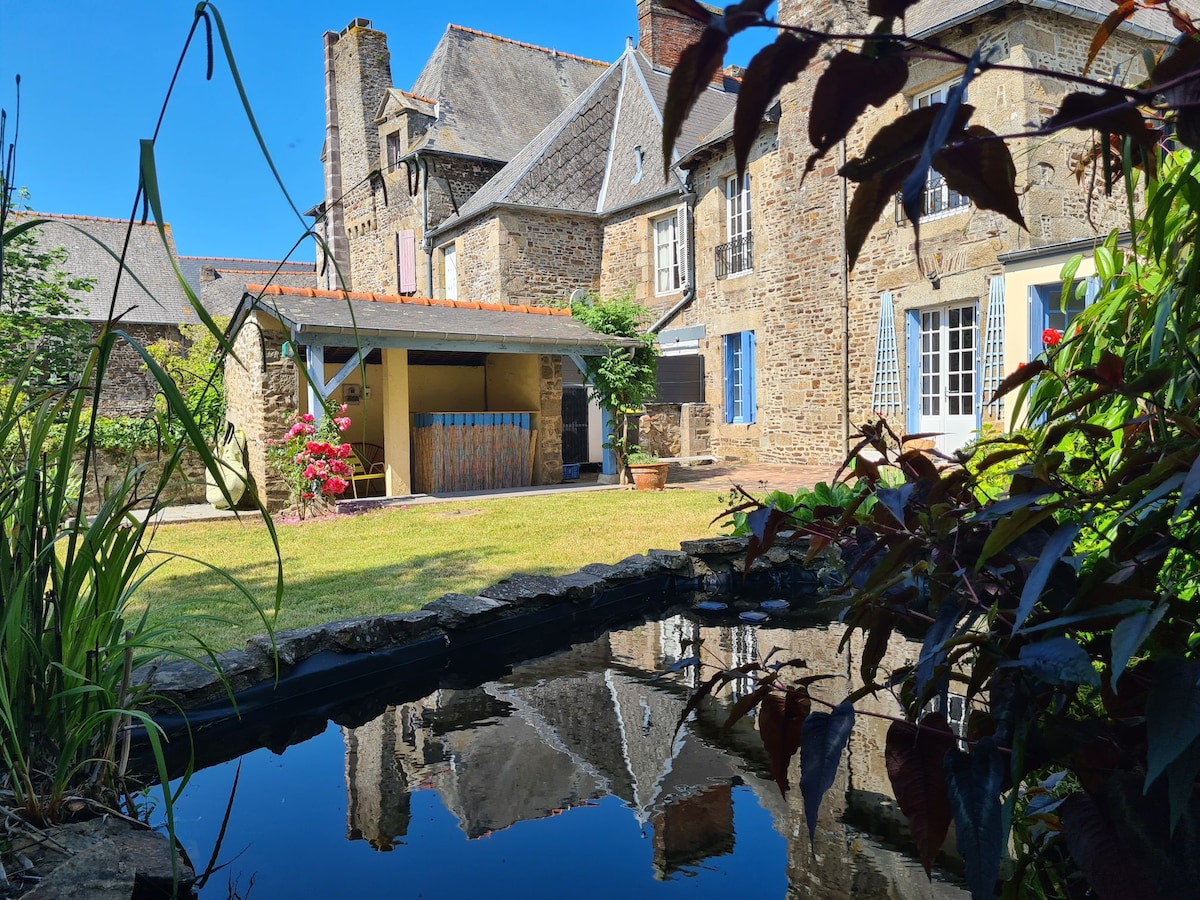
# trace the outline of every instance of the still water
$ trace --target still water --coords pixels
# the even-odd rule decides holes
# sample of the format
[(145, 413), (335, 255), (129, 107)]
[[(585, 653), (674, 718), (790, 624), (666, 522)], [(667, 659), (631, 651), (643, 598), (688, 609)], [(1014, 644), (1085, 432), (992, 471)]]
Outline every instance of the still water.
[[(702, 707), (676, 735), (676, 724), (698, 676), (693, 668), (659, 676), (668, 665), (695, 652), (691, 642), (701, 638), (702, 658), (711, 665), (736, 666), (780, 648), (784, 659), (805, 658), (808, 673), (834, 673), (817, 694), (835, 702), (859, 685), (854, 640), (848, 656), (835, 653), (844, 631), (838, 624), (793, 630), (746, 626), (708, 627), (677, 616), (604, 635), (594, 642), (515, 667), (506, 677), (480, 686), (438, 690), (421, 700), (390, 707), (378, 719), (357, 727), (330, 725), (324, 733), (279, 755), (260, 749), (234, 761), (196, 774), (176, 807), (177, 831), (198, 871), (214, 855), (223, 868), (209, 879), (200, 896), (268, 898), (624, 898), (959, 898), (966, 894), (937, 873), (931, 883), (915, 860), (888, 785), (882, 751), (888, 721), (860, 715), (838, 777), (822, 805), (815, 843), (810, 847), (798, 788), (785, 799), (771, 779), (753, 716), (723, 730), (724, 711), (750, 684), (733, 682), (717, 701)], [(920, 648), (895, 636), (888, 662), (914, 660)], [(885, 697), (859, 705), (862, 710), (896, 714), (894, 702)], [(219, 833), (232, 794), (232, 812), (218, 848)]]

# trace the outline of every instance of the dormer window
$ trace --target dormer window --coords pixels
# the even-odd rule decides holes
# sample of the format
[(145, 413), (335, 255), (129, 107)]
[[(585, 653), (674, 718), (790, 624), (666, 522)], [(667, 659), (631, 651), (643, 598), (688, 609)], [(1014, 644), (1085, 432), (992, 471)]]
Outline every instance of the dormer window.
[(387, 171), (390, 172), (395, 171), (396, 167), (400, 164), (400, 160), (403, 154), (403, 148), (401, 142), (401, 136), (399, 132), (392, 132), (386, 135), (385, 142), (386, 153), (385, 155)]

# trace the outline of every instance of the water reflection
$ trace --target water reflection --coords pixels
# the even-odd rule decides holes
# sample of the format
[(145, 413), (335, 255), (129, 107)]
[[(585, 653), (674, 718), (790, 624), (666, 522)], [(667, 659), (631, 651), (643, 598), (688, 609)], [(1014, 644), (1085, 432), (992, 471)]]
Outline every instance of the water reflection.
[[(694, 668), (655, 677), (674, 662), (694, 654), (699, 639), (705, 662), (732, 668), (778, 648), (784, 659), (804, 658), (812, 672), (833, 672), (839, 676), (814, 687), (813, 694), (835, 703), (860, 685), (857, 662), (860, 636), (851, 636), (848, 655), (837, 655), (841, 626), (794, 631), (751, 627), (704, 627), (681, 616), (611, 634), (556, 656), (522, 665), (506, 678), (474, 688), (439, 690), (419, 701), (392, 707), (372, 723), (342, 730), (345, 749), (347, 837), (386, 852), (417, 841), (413, 797), (433, 791), (470, 841), (617, 797), (652, 843), (652, 876), (660, 882), (724, 872), (745, 845), (763, 840), (752, 830), (735, 833), (735, 806), (748, 790), (786, 846), (787, 896), (798, 898), (886, 897), (913, 898), (966, 896), (960, 889), (937, 879), (930, 883), (911, 855), (895, 848), (906, 840), (902, 817), (894, 806), (882, 755), (888, 721), (860, 715), (850, 741), (849, 756), (824, 802), (812, 849), (798, 789), (785, 802), (770, 777), (753, 715), (724, 730), (724, 711), (751, 683), (734, 681), (676, 734), (676, 724), (697, 678)], [(914, 664), (920, 647), (895, 636), (885, 665)], [(858, 704), (863, 711), (895, 715), (899, 709), (891, 698), (882, 696)], [(761, 896), (751, 885), (741, 884), (745, 896)], [(799, 783), (794, 760), (790, 783)]]

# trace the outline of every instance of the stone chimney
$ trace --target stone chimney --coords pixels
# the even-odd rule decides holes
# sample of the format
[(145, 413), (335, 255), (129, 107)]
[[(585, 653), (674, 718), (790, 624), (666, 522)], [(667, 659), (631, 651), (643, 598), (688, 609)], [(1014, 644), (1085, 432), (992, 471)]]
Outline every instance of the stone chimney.
[[(665, 7), (660, 0), (637, 0), (637, 8), (639, 37), (638, 46), (656, 68), (669, 71), (675, 68), (684, 49), (698, 40), (706, 26), (693, 18)], [(713, 75), (713, 83), (719, 86), (723, 84), (724, 74), (719, 70)], [(718, 9), (705, 5), (716, 16), (724, 14)]]

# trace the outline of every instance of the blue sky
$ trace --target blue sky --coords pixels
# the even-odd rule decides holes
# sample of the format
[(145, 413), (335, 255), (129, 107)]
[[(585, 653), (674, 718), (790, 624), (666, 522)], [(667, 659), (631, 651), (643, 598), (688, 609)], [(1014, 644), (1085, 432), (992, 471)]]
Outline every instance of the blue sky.
[[(0, 106), (9, 112), (9, 142), (16, 97), (13, 76), (21, 75), (21, 120), (16, 183), (28, 187), (34, 208), (50, 212), (123, 218), (130, 215), (137, 185), (139, 139), (149, 138), (196, 7), (192, 0), (125, 0), (107, 5), (90, 0), (0, 0)], [(426, 2), (407, 0), (226, 0), (218, 2), (253, 109), (285, 184), (302, 212), (323, 199), (319, 155), (323, 137), (322, 34), (343, 29), (355, 17), (367, 18), (388, 34), (394, 84), (407, 90), (449, 22), (596, 59), (613, 60), (622, 52), (626, 35), (636, 36), (635, 0), (537, 0)], [(227, 65), (218, 57), (213, 82), (206, 82), (202, 28), (185, 63), (157, 145), (157, 164), (166, 220), (171, 224), (180, 254), (280, 259), (304, 231), (272, 180), (237, 99)], [(728, 61), (745, 64), (754, 48), (772, 37), (764, 31), (740, 38)], [(297, 252), (302, 260), (314, 257), (310, 243)]]

